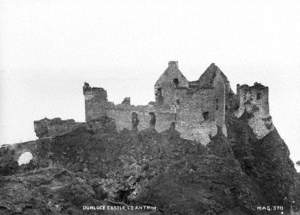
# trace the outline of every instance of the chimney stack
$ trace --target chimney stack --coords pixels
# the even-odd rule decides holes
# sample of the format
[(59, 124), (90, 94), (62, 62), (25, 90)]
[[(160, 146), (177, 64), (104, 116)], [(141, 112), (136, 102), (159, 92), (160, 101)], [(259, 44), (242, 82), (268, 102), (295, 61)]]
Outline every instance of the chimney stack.
[(171, 67), (178, 68), (178, 61), (169, 61), (168, 66)]

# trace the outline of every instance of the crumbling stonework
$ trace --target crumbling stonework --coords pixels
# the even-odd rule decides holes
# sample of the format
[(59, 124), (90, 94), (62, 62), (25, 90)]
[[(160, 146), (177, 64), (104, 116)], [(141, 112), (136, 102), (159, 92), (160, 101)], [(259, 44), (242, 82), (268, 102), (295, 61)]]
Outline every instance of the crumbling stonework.
[(237, 93), (239, 100), (239, 108), (235, 115), (240, 118), (244, 112), (250, 113), (252, 116), (248, 121), (248, 123), (253, 130), (257, 137), (257, 138), (261, 139), (273, 130), (275, 129), (272, 122), (272, 118), (269, 113), (269, 91), (268, 87), (256, 82), (253, 86), (243, 85), (237, 85)]
[[(103, 116), (113, 118), (118, 132), (124, 129), (135, 130), (143, 130), (150, 127), (155, 128), (159, 133), (169, 129), (172, 123), (180, 134), (182, 138), (193, 140), (205, 145), (211, 141), (211, 137), (216, 136), (219, 127), (225, 136), (227, 135), (227, 129), (225, 123), (226, 115), (234, 113), (237, 118), (241, 117), (245, 112), (251, 115), (248, 120), (248, 123), (258, 138), (262, 138), (274, 129), (271, 116), (269, 114), (268, 87), (263, 86), (262, 84), (256, 83), (252, 86), (244, 85), (237, 85), (237, 94), (233, 93), (228, 80), (224, 73), (213, 63), (208, 67), (198, 80), (194, 81), (188, 81), (179, 69), (177, 61), (170, 61), (167, 68), (155, 83), (154, 88), (155, 101), (148, 102), (148, 105), (140, 105), (136, 106), (131, 104), (130, 97), (125, 97), (121, 104), (115, 104), (107, 99), (107, 90), (97, 87), (91, 87), (88, 83), (84, 83), (83, 90), (85, 101), (85, 115), (87, 123), (97, 120)], [(70, 131), (81, 124), (71, 120), (61, 120), (60, 118), (50, 119), (45, 118), (34, 122), (36, 135), (40, 138), (56, 136)], [(149, 122), (155, 119), (155, 124)]]
[(77, 126), (83, 123), (74, 122), (76, 121), (72, 119), (66, 120), (62, 120), (61, 118), (57, 118), (51, 119), (45, 118), (40, 120), (34, 121), (34, 129), (37, 137), (40, 138), (55, 136), (61, 134), (66, 133), (64, 132), (69, 132)]
[[(183, 138), (198, 141), (205, 145), (210, 141), (210, 137), (216, 135), (218, 126), (226, 136), (225, 115), (226, 99), (231, 91), (229, 82), (226, 77), (222, 72), (215, 64), (211, 64), (204, 74), (196, 81), (189, 82), (179, 70), (177, 61), (170, 61), (167, 68), (154, 85), (155, 102), (151, 102), (147, 105), (143, 106), (137, 106), (131, 105), (129, 96), (120, 104), (115, 104), (107, 100), (107, 93), (105, 89), (92, 87), (87, 83), (84, 84), (83, 93), (85, 97), (86, 121), (96, 119), (103, 116), (107, 116), (114, 119), (118, 130), (127, 129), (136, 129), (141, 130), (149, 128), (151, 116), (156, 119), (155, 129), (159, 132), (169, 129), (171, 124), (175, 123), (176, 128), (180, 133)], [(135, 117), (133, 122), (132, 113)], [(138, 124), (136, 124), (136, 119), (138, 119)]]

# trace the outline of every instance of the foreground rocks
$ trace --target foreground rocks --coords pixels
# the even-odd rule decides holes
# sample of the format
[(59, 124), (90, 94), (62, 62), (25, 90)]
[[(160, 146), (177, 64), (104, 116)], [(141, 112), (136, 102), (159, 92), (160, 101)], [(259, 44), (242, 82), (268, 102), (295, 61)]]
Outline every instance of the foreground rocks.
[(37, 214), (71, 214), (79, 214), (82, 212), (78, 207), (79, 204), (98, 203), (94, 198), (95, 194), (91, 186), (85, 183), (84, 179), (77, 177), (72, 173), (66, 170), (57, 168), (48, 168), (46, 169), (40, 169), (10, 176), (1, 177), (0, 214), (26, 214), (30, 215)]
[(0, 147), (0, 176), (3, 175), (9, 175), (13, 174), (17, 171), (18, 167), (18, 163), (15, 159), (14, 156), (14, 151), (9, 149), (7, 146), (4, 146)]
[(83, 211), (82, 206), (87, 205), (148, 205), (157, 207), (156, 211), (121, 212), (103, 211), (94, 214), (180, 214), (185, 215), (204, 214), (237, 215), (264, 214), (256, 210), (258, 205), (285, 205), (286, 212), (294, 200), (298, 201), (299, 196), (295, 189), (296, 172), (290, 159), (288, 149), (276, 130), (273, 131), (261, 140), (257, 140), (245, 120), (233, 118), (228, 119), (228, 138), (219, 132), (206, 147), (196, 142), (181, 139), (179, 133), (171, 126), (169, 130), (159, 133), (153, 127), (139, 132), (126, 130), (117, 133), (113, 120), (105, 117), (89, 124), (79, 126), (71, 131), (52, 138), (43, 138), (36, 141), (36, 147), (32, 147), (34, 158), (29, 168), (16, 166), (13, 156), (7, 156), (14, 151), (10, 148), (1, 156), (0, 201), (0, 214), (92, 214), (94, 211)]

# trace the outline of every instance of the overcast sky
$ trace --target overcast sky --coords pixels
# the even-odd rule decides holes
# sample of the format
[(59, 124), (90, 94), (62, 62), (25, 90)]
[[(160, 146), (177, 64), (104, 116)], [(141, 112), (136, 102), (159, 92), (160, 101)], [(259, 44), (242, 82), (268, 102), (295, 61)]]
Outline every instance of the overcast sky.
[(211, 62), (215, 62), (228, 77), (235, 92), (237, 83), (252, 84), (257, 81), (270, 87), (270, 110), (275, 125), (288, 145), (294, 161), (300, 159), (300, 1), (252, 0), (247, 1), (239, 0), (216, 1), (136, 0), (83, 1), (69, 0), (0, 0), (0, 144), (17, 142), (35, 139), (33, 128), (33, 120), (49, 117), (73, 118), (78, 121), (84, 121), (84, 101), (82, 93), (83, 82), (88, 80), (92, 85), (107, 88), (109, 99), (117, 103), (122, 101), (123, 97), (130, 96), (133, 104), (145, 104), (154, 99), (153, 86), (156, 80), (165, 69), (169, 60), (178, 60), (180, 69), (189, 80), (197, 80)]

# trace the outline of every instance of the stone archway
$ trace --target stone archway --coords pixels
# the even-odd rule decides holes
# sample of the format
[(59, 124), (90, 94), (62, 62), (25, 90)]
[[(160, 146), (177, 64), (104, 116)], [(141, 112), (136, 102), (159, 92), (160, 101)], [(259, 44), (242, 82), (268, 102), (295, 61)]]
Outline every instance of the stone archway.
[[(18, 162), (18, 164), (25, 162), (24, 164), (26, 163), (29, 158), (28, 164), (30, 161), (31, 160), (36, 160), (36, 141), (30, 141), (28, 142), (20, 143), (12, 145), (11, 145), (10, 149), (12, 150), (13, 154), (14, 160)], [(19, 160), (19, 159), (21, 159), (20, 163)]]
[(33, 161), (33, 154), (29, 151), (25, 151), (27, 152), (24, 152), (19, 156), (17, 161), (19, 166), (23, 164), (28, 164), (32, 159)]

